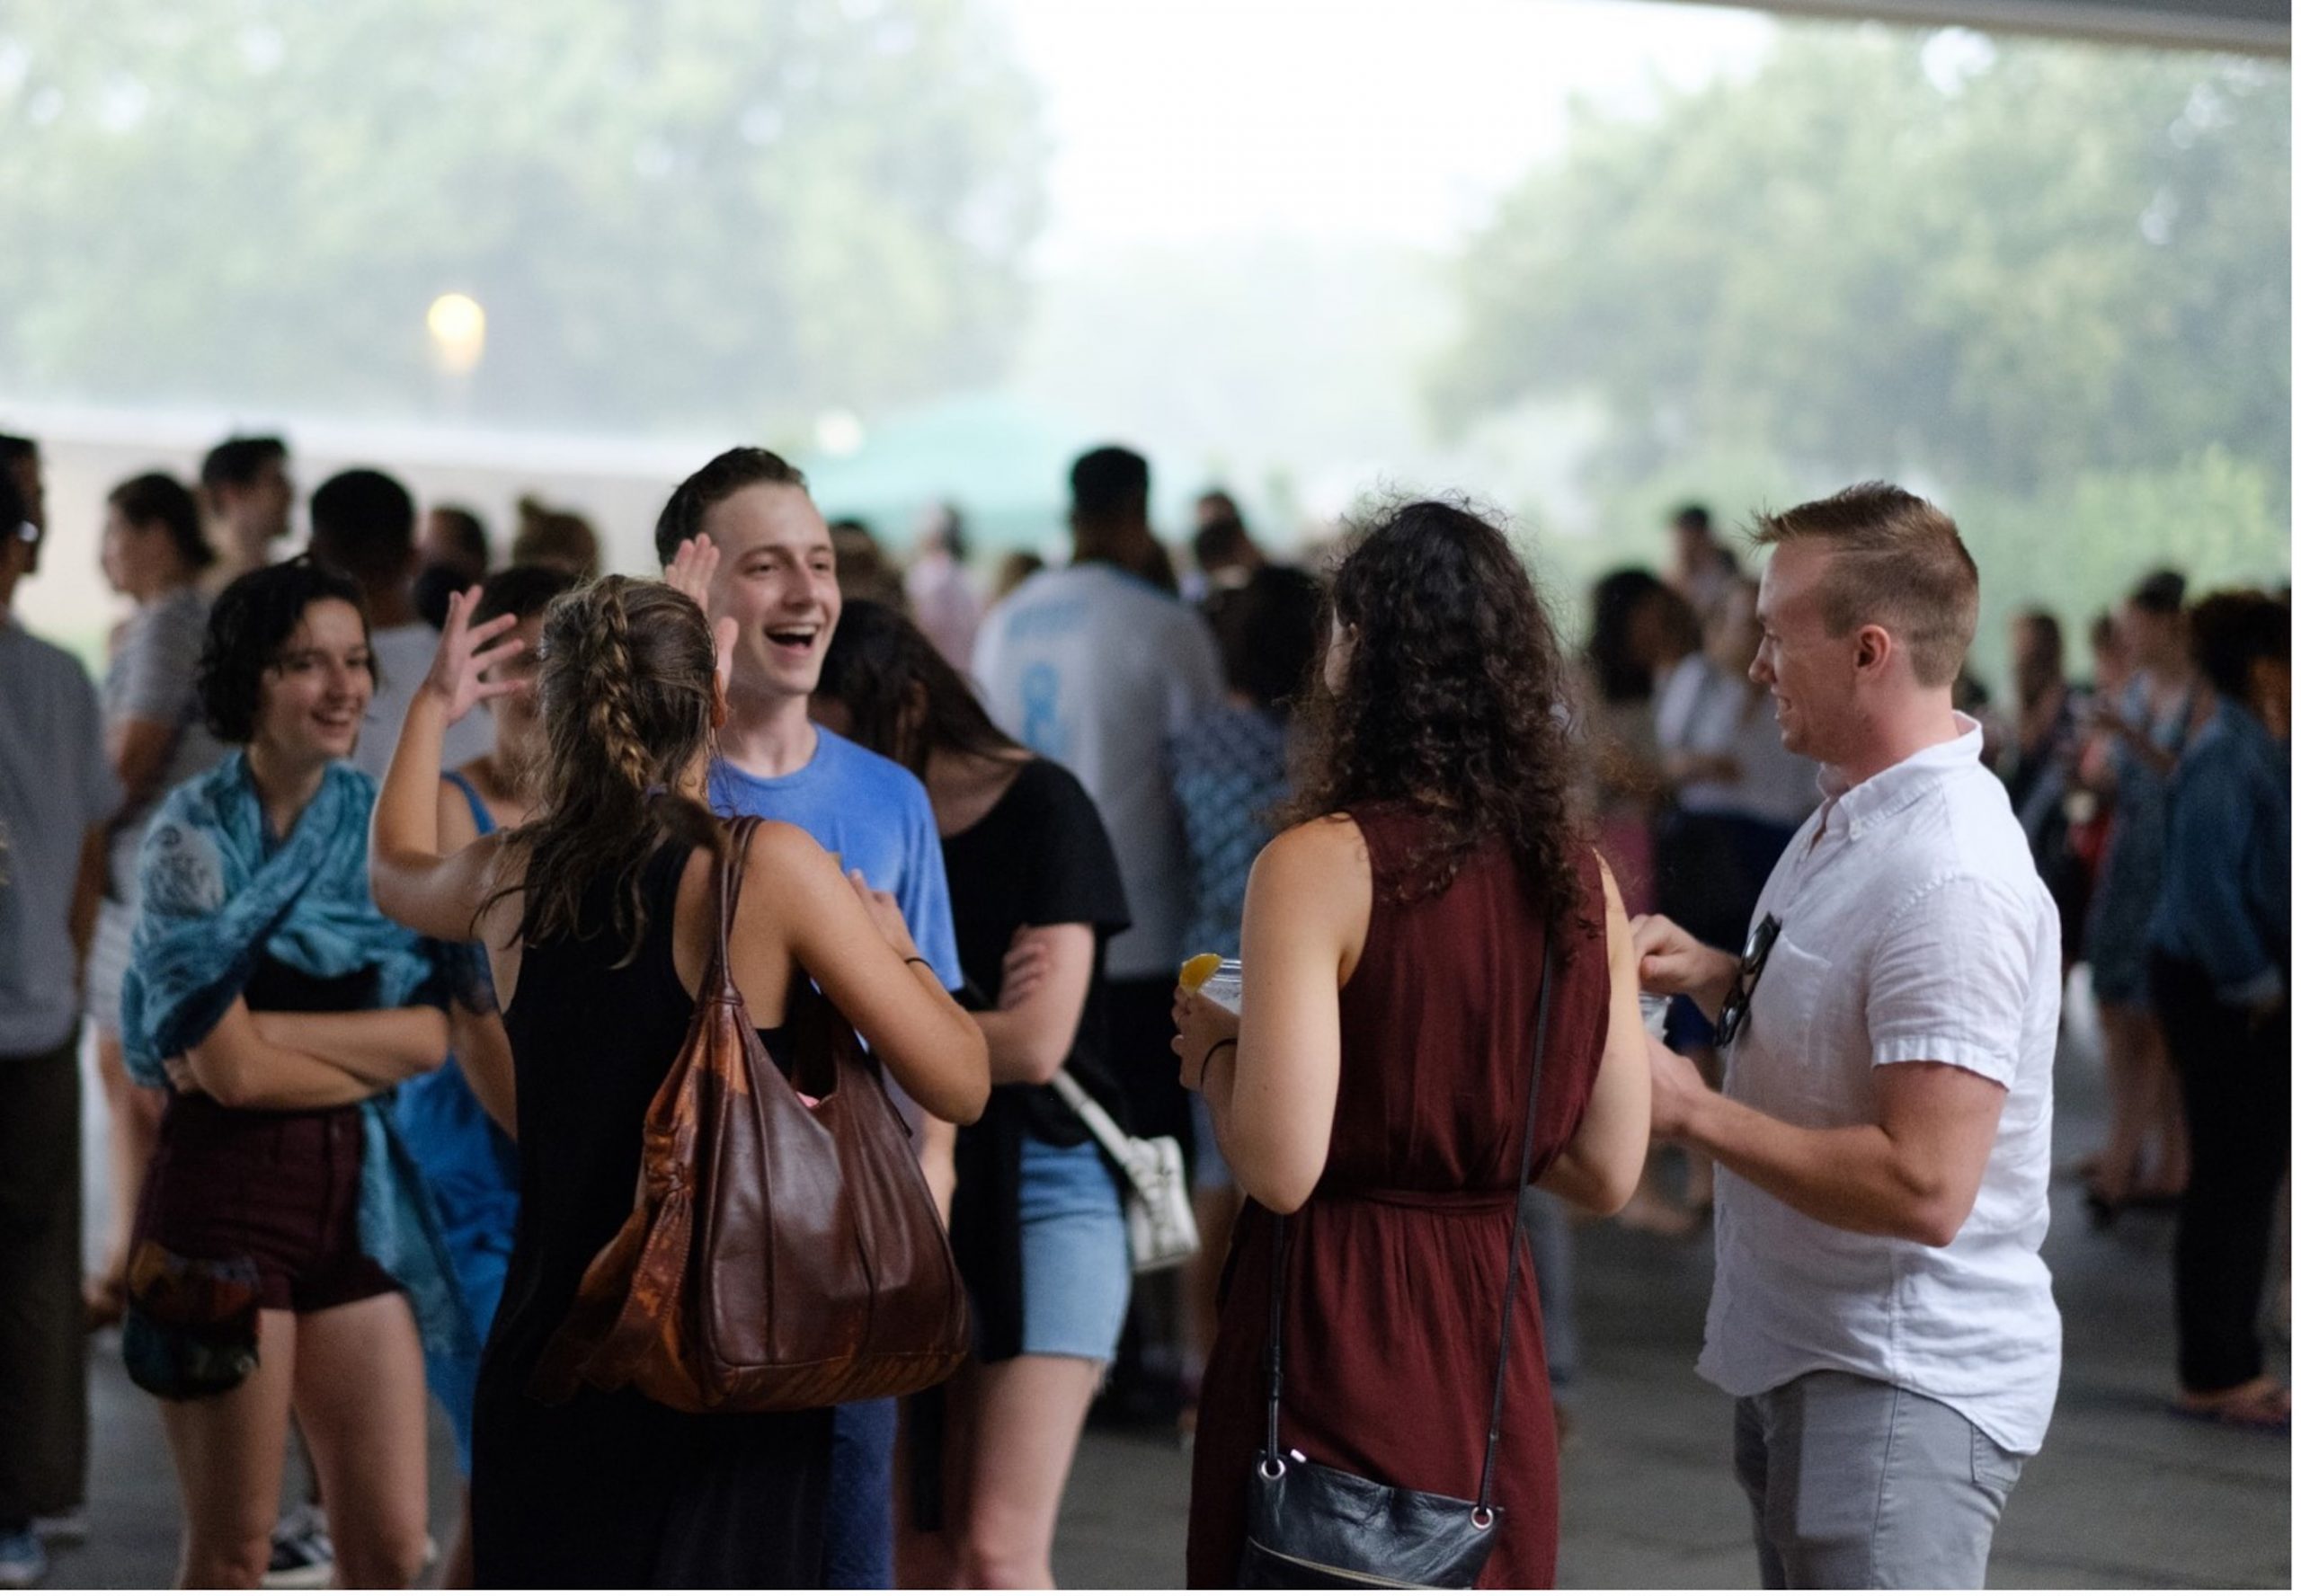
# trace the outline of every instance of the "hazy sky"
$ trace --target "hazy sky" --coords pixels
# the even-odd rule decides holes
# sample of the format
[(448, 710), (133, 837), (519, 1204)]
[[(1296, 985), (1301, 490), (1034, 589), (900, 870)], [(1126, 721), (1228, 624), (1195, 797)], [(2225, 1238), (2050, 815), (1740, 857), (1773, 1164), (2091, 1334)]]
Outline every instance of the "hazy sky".
[(1041, 263), (1051, 270), (1106, 244), (1262, 233), (1441, 243), (1478, 221), (1493, 198), (1558, 143), (1572, 96), (1636, 101), (1656, 79), (1691, 84), (1752, 61), (1771, 36), (1773, 22), (1757, 13), (1639, 0), (1004, 0), (1024, 61), (1043, 82), (1053, 145), (1050, 212)]

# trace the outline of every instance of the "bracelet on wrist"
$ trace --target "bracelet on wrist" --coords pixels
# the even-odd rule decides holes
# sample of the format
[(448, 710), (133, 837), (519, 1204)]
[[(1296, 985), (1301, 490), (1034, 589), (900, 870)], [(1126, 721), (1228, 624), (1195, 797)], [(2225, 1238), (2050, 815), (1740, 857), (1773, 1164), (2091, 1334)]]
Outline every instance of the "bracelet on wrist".
[(1206, 1068), (1210, 1068), (1215, 1054), (1224, 1048), (1230, 1048), (1235, 1052), (1238, 1040), (1234, 1037), (1227, 1037), (1219, 1040), (1210, 1046), (1202, 1060), (1201, 1068), (1202, 1077)]
[(921, 956), (914, 954), (906, 957), (904, 962), (908, 964), (916, 964), (928, 968), (933, 973), (933, 967), (930, 962)]

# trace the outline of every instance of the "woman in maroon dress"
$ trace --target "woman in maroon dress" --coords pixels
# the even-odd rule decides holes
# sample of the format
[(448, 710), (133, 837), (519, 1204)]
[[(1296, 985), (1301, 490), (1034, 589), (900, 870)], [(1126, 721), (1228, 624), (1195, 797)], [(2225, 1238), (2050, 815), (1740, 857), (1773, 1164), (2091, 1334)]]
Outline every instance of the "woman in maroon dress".
[[(1310, 1461), (1413, 1490), (1475, 1498), (1486, 1443), (1545, 947), (1558, 955), (1534, 1133), (1535, 1184), (1604, 1213), (1633, 1191), (1648, 1143), (1648, 1076), (1628, 927), (1612, 879), (1568, 820), (1574, 751), (1557, 707), (1568, 689), (1556, 637), (1524, 569), (1497, 529), (1455, 505), (1419, 501), (1383, 515), (1337, 574), (1322, 687), (1306, 708), (1313, 750), (1294, 824), (1256, 863), (1245, 907), (1243, 1022), (1205, 999), (1177, 997), (1184, 1081), (1206, 1095), (1222, 1151), (1250, 1199), (1237, 1229), (1195, 1442), (1187, 1574), (1195, 1588), (1237, 1583), (1248, 1476), (1263, 1439), (1274, 1214), (1289, 1214), (1284, 1297), (1287, 1360), (1279, 1442)], [(1553, 1583), (1559, 1528), (1556, 1439), (1537, 1298), (1528, 1268), (1521, 1272), (1493, 1492), (1502, 1520), (1481, 1585), (1527, 1588)]]

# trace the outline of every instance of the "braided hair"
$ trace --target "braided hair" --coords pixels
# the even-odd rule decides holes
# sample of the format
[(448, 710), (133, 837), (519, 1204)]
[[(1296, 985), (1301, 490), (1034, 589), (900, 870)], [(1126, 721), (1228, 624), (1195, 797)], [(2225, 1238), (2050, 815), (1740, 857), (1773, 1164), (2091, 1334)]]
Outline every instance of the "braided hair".
[(709, 813), (676, 789), (708, 742), (715, 697), (715, 658), (708, 624), (693, 600), (661, 582), (612, 575), (561, 596), (545, 613), (538, 689), (544, 737), (535, 816), (507, 836), (507, 845), (525, 848), (525, 905), (518, 935), (528, 944), (591, 934), (598, 928), (582, 923), (582, 908), (596, 881), (614, 882), (611, 930), (626, 943), (623, 962), (635, 956), (646, 927), (640, 869), (661, 845), (678, 838), (717, 849), (722, 833)]

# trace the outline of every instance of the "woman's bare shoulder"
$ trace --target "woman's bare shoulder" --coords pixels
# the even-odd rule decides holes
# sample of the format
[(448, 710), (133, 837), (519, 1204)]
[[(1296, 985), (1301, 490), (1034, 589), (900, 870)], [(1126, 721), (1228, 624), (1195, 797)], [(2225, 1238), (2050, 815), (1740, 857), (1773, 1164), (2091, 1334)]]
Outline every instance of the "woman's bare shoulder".
[(805, 866), (829, 857), (811, 834), (793, 823), (764, 819), (752, 829), (746, 856), (746, 866)]
[(1370, 877), (1371, 866), (1364, 836), (1356, 821), (1346, 813), (1333, 813), (1302, 821), (1277, 834), (1256, 861), (1255, 873), (1267, 881), (1298, 890), (1331, 890), (1362, 886)]

